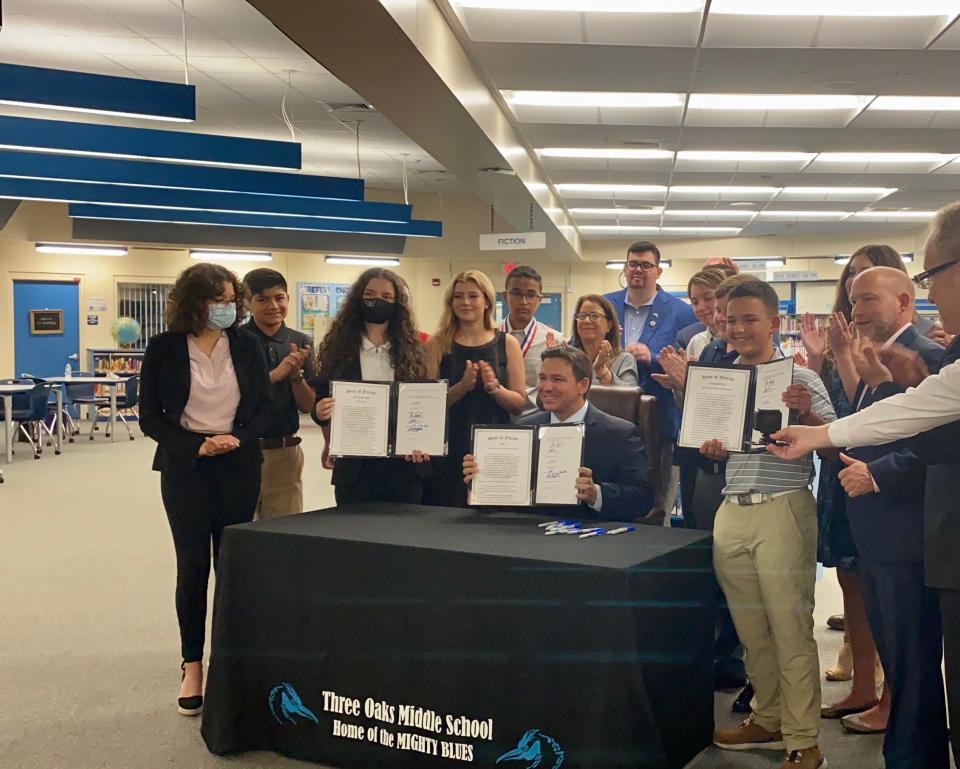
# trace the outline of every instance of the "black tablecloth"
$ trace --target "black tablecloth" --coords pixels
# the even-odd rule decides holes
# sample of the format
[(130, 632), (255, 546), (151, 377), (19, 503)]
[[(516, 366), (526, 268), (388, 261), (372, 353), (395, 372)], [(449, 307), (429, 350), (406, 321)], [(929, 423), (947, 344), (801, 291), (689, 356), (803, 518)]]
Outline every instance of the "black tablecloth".
[(713, 640), (715, 607), (709, 536), (701, 532), (640, 526), (636, 532), (587, 539), (544, 535), (536, 516), (420, 506), (357, 505), (227, 528), (222, 543), (216, 589), (212, 653), (201, 733), (213, 753), (260, 749), (346, 768), (500, 766), (510, 769), (660, 769), (681, 767), (710, 742), (713, 719)]

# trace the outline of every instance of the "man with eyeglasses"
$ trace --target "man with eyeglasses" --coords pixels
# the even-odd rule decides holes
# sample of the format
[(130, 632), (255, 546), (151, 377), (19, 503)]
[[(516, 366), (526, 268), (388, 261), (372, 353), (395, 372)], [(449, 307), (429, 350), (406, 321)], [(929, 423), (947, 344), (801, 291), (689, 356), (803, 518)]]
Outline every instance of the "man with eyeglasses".
[(608, 293), (604, 295), (614, 305), (621, 323), (623, 344), (625, 350), (633, 355), (637, 364), (639, 383), (645, 393), (656, 396), (663, 444), (660, 457), (650, 456), (650, 462), (658, 461), (664, 479), (663, 490), (657, 504), (669, 517), (674, 504), (679, 476), (678, 470), (673, 465), (673, 446), (679, 426), (680, 412), (671, 393), (652, 378), (652, 373), (664, 373), (657, 362), (657, 356), (664, 346), (673, 345), (680, 330), (698, 321), (690, 305), (662, 290), (657, 283), (662, 273), (660, 250), (653, 242), (641, 241), (629, 246), (623, 272), (626, 290)]
[(538, 377), (541, 365), (541, 355), (548, 345), (548, 340), (559, 339), (559, 334), (548, 326), (535, 318), (536, 311), (542, 299), (542, 277), (533, 267), (521, 265), (512, 269), (506, 279), (503, 297), (508, 310), (508, 316), (502, 323), (501, 330), (514, 336), (520, 344), (524, 362), (526, 391), (528, 398), (526, 407), (520, 416), (532, 413), (538, 409), (536, 404)]
[[(924, 504), (924, 565), (927, 585), (938, 590), (943, 633), (948, 702), (952, 722), (950, 738), (955, 762), (960, 765), (960, 558), (957, 551), (960, 540), (960, 337), (956, 337), (945, 351), (938, 374), (923, 378), (924, 370), (915, 356), (901, 351), (865, 352), (870, 366), (880, 369), (883, 381), (878, 387), (893, 388), (899, 392), (850, 416), (821, 427), (789, 427), (771, 436), (789, 445), (767, 447), (772, 452), (784, 458), (796, 458), (820, 448), (876, 446), (915, 436), (908, 444), (911, 451), (928, 465)], [(960, 333), (960, 202), (938, 211), (924, 250), (924, 271), (913, 278), (919, 287), (929, 289), (929, 299), (938, 306), (944, 330), (951, 335)]]

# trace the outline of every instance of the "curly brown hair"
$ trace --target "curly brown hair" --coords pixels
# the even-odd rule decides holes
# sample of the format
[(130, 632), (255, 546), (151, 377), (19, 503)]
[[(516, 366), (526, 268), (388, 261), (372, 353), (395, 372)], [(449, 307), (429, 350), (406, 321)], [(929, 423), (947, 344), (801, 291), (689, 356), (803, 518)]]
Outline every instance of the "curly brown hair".
[(204, 262), (190, 266), (180, 274), (168, 296), (165, 312), (165, 320), (169, 331), (199, 335), (207, 326), (207, 303), (211, 300), (215, 300), (223, 293), (223, 283), (229, 283), (234, 287), (237, 316), (233, 326), (237, 326), (245, 316), (244, 303), (246, 292), (243, 284), (233, 272), (221, 265)]
[(336, 316), (318, 348), (317, 359), (319, 374), (322, 379), (331, 380), (344, 377), (349, 369), (356, 365), (362, 340), (364, 321), (362, 315), (363, 293), (369, 282), (376, 277), (393, 283), (396, 302), (396, 310), (387, 325), (387, 336), (390, 344), (389, 353), (396, 380), (403, 382), (417, 381), (426, 378), (426, 365), (424, 352), (416, 334), (415, 322), (408, 291), (403, 290), (405, 285), (400, 276), (386, 268), (370, 268), (361, 275), (350, 288)]

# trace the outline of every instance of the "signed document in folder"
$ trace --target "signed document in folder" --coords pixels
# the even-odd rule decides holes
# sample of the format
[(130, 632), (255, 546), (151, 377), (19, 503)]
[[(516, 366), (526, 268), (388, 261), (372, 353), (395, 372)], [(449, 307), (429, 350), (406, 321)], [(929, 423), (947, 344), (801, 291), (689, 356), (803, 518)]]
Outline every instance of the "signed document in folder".
[(332, 456), (357, 457), (388, 457), (389, 453), (390, 384), (359, 382), (333, 381), (331, 385), (331, 393), (335, 401), (334, 411), (331, 423), (330, 452)]
[(396, 434), (395, 455), (407, 456), (417, 449), (431, 456), (443, 456), (447, 454), (447, 400), (448, 386), (445, 380), (441, 382), (415, 383), (397, 383), (396, 419)]
[(473, 430), (473, 450), (479, 470), (471, 485), (468, 503), (473, 506), (529, 506), (531, 502), (531, 482), (535, 440), (534, 430), (529, 427), (518, 427), (476, 426)]
[(566, 505), (577, 505), (576, 482), (582, 462), (585, 427), (584, 423), (542, 425), (538, 427), (538, 458), (535, 483), (535, 504)]

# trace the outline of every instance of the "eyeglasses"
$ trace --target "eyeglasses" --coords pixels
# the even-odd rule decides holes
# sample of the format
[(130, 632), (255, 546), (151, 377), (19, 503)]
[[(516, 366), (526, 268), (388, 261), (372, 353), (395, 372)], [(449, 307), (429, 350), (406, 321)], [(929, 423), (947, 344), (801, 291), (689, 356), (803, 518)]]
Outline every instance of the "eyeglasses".
[(602, 314), (596, 313), (584, 313), (583, 312), (575, 314), (575, 319), (580, 321), (589, 320), (593, 322), (597, 322), (601, 320), (606, 318), (606, 316)]
[(542, 295), (535, 292), (529, 292), (525, 293), (517, 289), (513, 289), (508, 291), (509, 296), (516, 301), (532, 303), (539, 301), (542, 297)]
[(639, 270), (644, 273), (648, 273), (654, 270), (657, 266), (655, 263), (642, 261), (630, 261), (625, 263), (625, 269), (629, 271), (635, 271)]
[(931, 289), (933, 282), (933, 277), (953, 265), (960, 263), (960, 260), (952, 260), (920, 273), (912, 278), (913, 282), (919, 287), (923, 289)]

